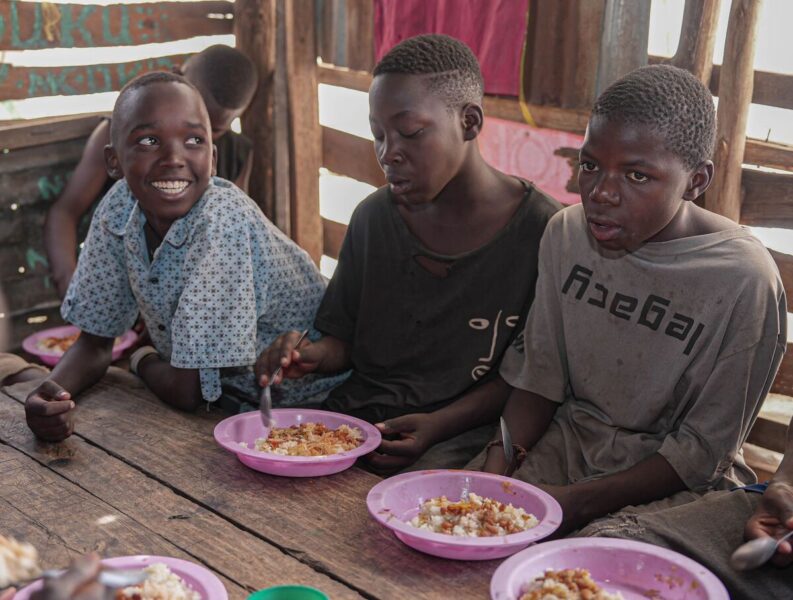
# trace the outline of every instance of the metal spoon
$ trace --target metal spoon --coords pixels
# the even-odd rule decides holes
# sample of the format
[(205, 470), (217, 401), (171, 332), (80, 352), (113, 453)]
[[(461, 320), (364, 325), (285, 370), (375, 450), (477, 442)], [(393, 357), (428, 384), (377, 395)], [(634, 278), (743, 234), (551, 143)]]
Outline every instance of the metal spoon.
[(511, 437), (505, 420), (502, 415), (500, 419), (500, 426), (502, 437), (503, 449), (507, 466), (504, 475), (509, 475), (514, 461), (514, 450)]
[[(142, 570), (102, 569), (98, 575), (97, 580), (101, 585), (112, 589), (129, 587), (144, 582), (148, 577), (148, 573)], [(57, 578), (63, 575), (67, 571), (62, 569), (52, 569), (42, 572), (40, 576), (28, 580), (18, 581), (13, 584), (16, 588), (21, 588), (41, 579), (48, 579)]]
[(779, 545), (783, 542), (793, 537), (793, 530), (778, 540), (770, 537), (764, 537), (755, 539), (745, 543), (738, 547), (731, 556), (730, 563), (733, 568), (741, 571), (754, 569), (766, 563), (775, 553)]
[[(265, 428), (268, 429), (274, 425), (272, 417), (272, 401), (271, 397), (270, 386), (282, 369), (280, 363), (270, 376), (267, 384), (260, 393), (260, 399), (259, 406), (261, 419)], [(298, 348), (300, 344), (307, 335), (310, 330), (306, 329), (302, 333), (294, 346), (294, 350)]]

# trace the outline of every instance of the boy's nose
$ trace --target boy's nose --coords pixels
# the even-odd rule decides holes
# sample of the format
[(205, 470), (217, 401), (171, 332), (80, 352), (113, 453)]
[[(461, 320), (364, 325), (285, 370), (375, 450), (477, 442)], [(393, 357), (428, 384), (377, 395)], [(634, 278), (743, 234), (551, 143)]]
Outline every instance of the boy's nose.
[(593, 188), (590, 194), (590, 199), (597, 202), (615, 205), (619, 204), (620, 197), (617, 185), (612, 181), (610, 177), (604, 175), (596, 184)]
[(163, 145), (162, 149), (161, 162), (170, 165), (180, 165), (184, 163), (183, 149), (180, 143), (172, 143)]
[(385, 140), (380, 144), (378, 159), (381, 165), (392, 165), (401, 163), (403, 159), (401, 152), (396, 144)]

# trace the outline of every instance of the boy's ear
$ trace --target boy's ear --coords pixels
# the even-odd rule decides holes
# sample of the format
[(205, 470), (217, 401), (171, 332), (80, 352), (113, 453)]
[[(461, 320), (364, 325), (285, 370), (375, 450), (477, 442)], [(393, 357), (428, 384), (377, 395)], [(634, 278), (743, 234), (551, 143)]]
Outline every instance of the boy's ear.
[(184, 76), (184, 72), (183, 65), (179, 64), (176, 64), (172, 66), (171, 71), (175, 74), (179, 75)]
[(112, 145), (109, 144), (104, 147), (104, 155), (106, 167), (109, 176), (114, 179), (122, 179), (124, 175), (116, 152)]
[(475, 139), (481, 131), (483, 124), (484, 116), (482, 107), (480, 105), (471, 103), (464, 106), (462, 110), (462, 116), (464, 139), (465, 141), (469, 141)]
[(708, 160), (700, 164), (692, 173), (689, 180), (689, 184), (683, 195), (684, 200), (694, 201), (706, 191), (712, 181), (714, 173), (714, 165), (712, 161)]

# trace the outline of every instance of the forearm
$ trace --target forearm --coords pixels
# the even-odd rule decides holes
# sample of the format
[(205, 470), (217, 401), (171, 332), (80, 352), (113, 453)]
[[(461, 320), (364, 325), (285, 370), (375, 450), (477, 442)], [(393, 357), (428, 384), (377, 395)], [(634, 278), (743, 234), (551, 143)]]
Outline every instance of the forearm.
[(203, 401), (201, 390), (199, 369), (183, 369), (174, 367), (156, 354), (151, 354), (140, 361), (137, 368), (138, 375), (155, 395), (165, 403), (181, 410), (194, 411)]
[(511, 393), (504, 409), (503, 415), (511, 435), (514, 444), (518, 444), (527, 450), (535, 445), (547, 430), (559, 405), (537, 394), (516, 388), (511, 388)]
[(656, 453), (624, 471), (598, 479), (570, 485), (566, 489), (569, 499), (568, 507), (572, 526), (579, 527), (595, 519), (616, 511), (626, 506), (644, 504), (667, 497), (686, 489), (685, 484), (667, 460), (661, 455)]
[(54, 368), (50, 377), (53, 380), (70, 393), (73, 399), (83, 391), (101, 379), (111, 362), (113, 338), (106, 338), (89, 334), (83, 332)]
[(434, 424), (432, 444), (438, 443), (475, 428), (498, 419), (503, 410), (511, 388), (501, 377), (497, 376), (494, 380), (478, 386), (469, 392), (461, 396), (450, 404), (428, 415)]
[(77, 263), (77, 220), (70, 212), (62, 210), (56, 204), (49, 212), (45, 221), (44, 230), (44, 243), (49, 263), (51, 273), (60, 297), (64, 296)]
[(318, 364), (317, 373), (329, 374), (336, 373), (347, 370), (351, 367), (351, 345), (333, 336), (327, 335), (312, 344), (320, 350), (322, 357)]

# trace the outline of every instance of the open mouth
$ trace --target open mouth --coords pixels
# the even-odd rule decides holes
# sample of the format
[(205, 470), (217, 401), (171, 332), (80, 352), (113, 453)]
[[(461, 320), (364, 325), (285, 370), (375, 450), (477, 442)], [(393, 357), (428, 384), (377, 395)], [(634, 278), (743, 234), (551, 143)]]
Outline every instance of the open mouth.
[(588, 222), (591, 233), (596, 240), (600, 242), (610, 241), (617, 237), (622, 229), (620, 225), (609, 221), (605, 221), (589, 219)]
[(190, 184), (190, 182), (185, 180), (165, 180), (161, 181), (155, 181), (151, 183), (152, 186), (167, 195), (177, 195), (183, 192)]
[(404, 194), (406, 192), (410, 189), (410, 181), (406, 179), (395, 177), (387, 177), (387, 181), (390, 187), (391, 192), (398, 195)]

